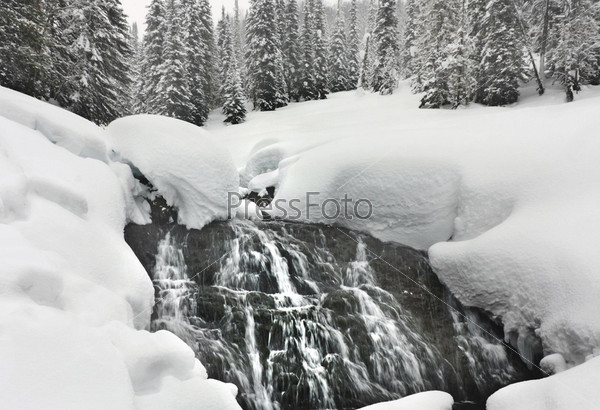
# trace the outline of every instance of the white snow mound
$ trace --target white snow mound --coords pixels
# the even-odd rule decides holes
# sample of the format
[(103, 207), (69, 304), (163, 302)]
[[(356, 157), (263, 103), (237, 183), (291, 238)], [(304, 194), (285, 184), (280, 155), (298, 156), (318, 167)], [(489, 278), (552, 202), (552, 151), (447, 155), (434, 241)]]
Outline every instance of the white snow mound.
[(440, 391), (427, 391), (425, 392), (419, 393), (407, 396), (398, 400), (379, 403), (364, 407), (360, 410), (451, 410), (455, 401), (450, 394)]
[(589, 410), (597, 410), (600, 399), (600, 358), (600, 356), (576, 367), (544, 379), (522, 382), (505, 387), (494, 394), (487, 400), (487, 410), (562, 410), (566, 409)]
[(238, 192), (239, 182), (238, 172), (228, 151), (204, 130), (186, 122), (164, 117), (149, 115), (137, 115), (116, 120), (106, 128), (113, 142), (114, 148), (125, 162), (129, 163), (145, 176), (165, 199), (169, 205), (175, 206), (178, 211), (178, 222), (190, 228), (200, 229), (211, 221), (228, 218), (228, 193)]
[(108, 162), (109, 147), (100, 127), (83, 118), (58, 107), (48, 104), (26, 95), (0, 86), (0, 116), (14, 121), (32, 129), (39, 131), (51, 141), (79, 156), (93, 158)]

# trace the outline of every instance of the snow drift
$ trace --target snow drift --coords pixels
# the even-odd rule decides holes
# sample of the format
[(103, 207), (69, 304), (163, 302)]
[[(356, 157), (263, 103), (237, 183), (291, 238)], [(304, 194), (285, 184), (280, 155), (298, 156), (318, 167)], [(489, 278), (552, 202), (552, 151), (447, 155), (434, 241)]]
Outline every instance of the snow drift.
[(228, 215), (227, 208), (229, 192), (238, 192), (239, 182), (238, 174), (228, 151), (223, 147), (204, 130), (186, 122), (164, 117), (148, 115), (136, 115), (116, 120), (108, 126), (107, 131), (114, 144), (114, 148), (121, 158), (143, 174), (166, 200), (168, 204), (177, 207), (179, 223), (191, 228), (200, 229), (208, 223), (216, 219), (226, 219)]
[(148, 326), (154, 300), (154, 290), (147, 273), (123, 239), (123, 229), (126, 222), (136, 216), (142, 217), (130, 191), (136, 186), (128, 167), (110, 161), (105, 151), (108, 147), (102, 130), (76, 116), (31, 98), (0, 88), (0, 175), (0, 350), (0, 408), (121, 409), (154, 408), (171, 399), (185, 407), (200, 406), (205, 402), (207, 407), (236, 408), (235, 387), (207, 379), (204, 369), (186, 344), (168, 332), (150, 333), (142, 329)]
[(364, 407), (360, 410), (442, 410), (451, 410), (453, 406), (454, 401), (451, 395), (447, 393), (439, 391), (429, 391), (410, 395), (398, 400), (380, 403)]

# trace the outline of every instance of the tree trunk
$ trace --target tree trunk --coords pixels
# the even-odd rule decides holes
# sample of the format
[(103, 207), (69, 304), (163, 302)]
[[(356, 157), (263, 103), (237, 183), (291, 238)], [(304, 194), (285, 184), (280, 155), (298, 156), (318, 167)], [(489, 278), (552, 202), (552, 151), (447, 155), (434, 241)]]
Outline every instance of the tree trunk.
[(366, 83), (367, 83), (366, 78), (368, 66), (368, 62), (369, 44), (370, 37), (369, 35), (366, 39), (365, 49), (362, 64), (360, 77), (359, 81), (359, 85), (362, 89), (366, 89), (367, 88)]
[[(523, 22), (521, 18), (520, 19), (521, 14), (514, 0), (512, 2), (512, 3), (517, 15), (519, 22), (519, 26), (521, 29), (521, 33), (523, 37), (532, 66), (538, 87), (537, 90), (540, 96), (544, 94), (545, 90), (542, 78), (543, 76), (543, 71), (540, 67), (540, 71), (537, 69), (533, 55), (533, 54), (528, 44), (528, 38), (526, 30)], [(546, 0), (547, 5), (549, 4), (549, 0)], [(545, 49), (545, 43), (544, 46)]]
[(550, 0), (546, 0), (545, 5), (544, 17), (543, 22), (543, 28), (541, 41), (540, 52), (540, 57), (539, 72), (542, 82), (544, 81), (545, 77), (545, 58), (547, 42), (548, 38), (549, 18), (549, 10)]

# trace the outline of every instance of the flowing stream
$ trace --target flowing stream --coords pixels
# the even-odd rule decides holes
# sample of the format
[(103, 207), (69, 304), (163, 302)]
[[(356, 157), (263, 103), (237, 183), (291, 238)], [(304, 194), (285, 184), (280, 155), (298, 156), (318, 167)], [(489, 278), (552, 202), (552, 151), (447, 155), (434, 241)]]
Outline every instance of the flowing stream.
[(178, 335), (192, 347), (211, 377), (236, 384), (240, 390), (238, 401), (245, 409), (350, 409), (427, 390), (445, 390), (457, 400), (481, 404), (495, 390), (513, 382), (533, 377), (520, 360), (504, 344), (501, 329), (480, 312), (463, 308), (438, 281), (423, 253), (397, 244), (384, 244), (368, 236), (326, 226), (270, 222), (229, 221), (211, 224), (199, 232), (178, 226), (129, 226), (126, 231), (127, 240), (153, 277), (157, 298), (152, 325), (154, 329), (167, 329)]

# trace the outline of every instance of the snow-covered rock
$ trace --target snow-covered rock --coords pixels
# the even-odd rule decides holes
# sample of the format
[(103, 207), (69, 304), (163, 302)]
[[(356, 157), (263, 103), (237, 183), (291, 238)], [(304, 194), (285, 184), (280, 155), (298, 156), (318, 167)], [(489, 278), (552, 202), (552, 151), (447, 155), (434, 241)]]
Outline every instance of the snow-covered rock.
[(566, 409), (589, 410), (597, 410), (600, 402), (600, 358), (595, 358), (591, 360), (573, 368), (544, 379), (523, 382), (511, 385), (500, 390), (491, 396), (487, 402), (487, 410), (562, 410)]
[(442, 410), (451, 410), (453, 406), (454, 401), (451, 395), (447, 393), (439, 391), (427, 391), (421, 393), (413, 394), (398, 400), (380, 403), (364, 407), (360, 410)]
[(154, 289), (148, 275), (122, 237), (126, 221), (145, 218), (144, 211), (133, 201), (134, 191), (138, 188), (127, 165), (112, 162), (106, 155), (99, 155), (107, 145), (102, 130), (72, 114), (0, 87), (0, 111), (17, 121), (0, 116), (0, 409), (134, 409), (157, 408), (157, 403), (176, 402), (183, 408), (202, 407), (237, 408), (235, 387), (208, 379), (205, 370), (185, 343), (168, 332), (150, 333), (144, 330), (149, 324), (154, 298)]
[(427, 158), (416, 160), (400, 156), (383, 155), (384, 147), (373, 144), (366, 148), (362, 139), (352, 139), (346, 144), (329, 143), (300, 155), (293, 161), (284, 162), (279, 170), (281, 181), (273, 202), (280, 205), (271, 212), (276, 217), (295, 217), (295, 208), (302, 211), (299, 220), (337, 225), (370, 233), (384, 241), (394, 241), (425, 250), (434, 243), (447, 240), (452, 236), (454, 219), (456, 215), (460, 177), (453, 165)]
[(215, 219), (226, 219), (228, 215), (228, 192), (238, 192), (239, 182), (238, 173), (228, 151), (205, 130), (183, 121), (164, 117), (148, 115), (137, 115), (116, 120), (107, 127), (107, 132), (114, 143), (114, 148), (123, 160), (139, 170), (152, 184), (159, 194), (165, 198), (168, 204), (177, 207), (179, 222), (190, 228), (200, 229)]

